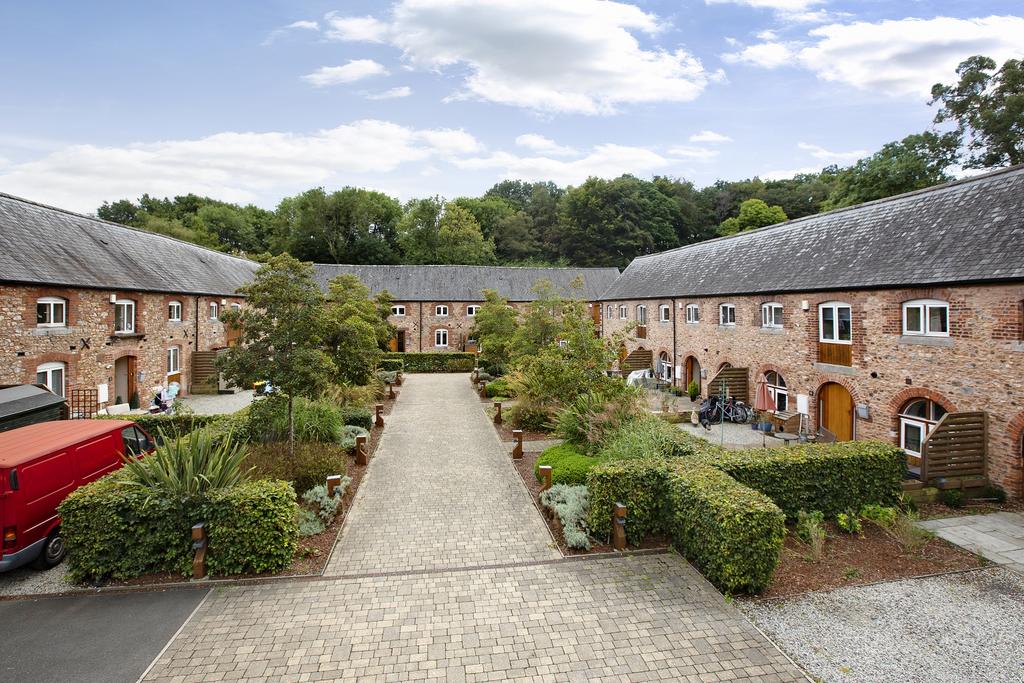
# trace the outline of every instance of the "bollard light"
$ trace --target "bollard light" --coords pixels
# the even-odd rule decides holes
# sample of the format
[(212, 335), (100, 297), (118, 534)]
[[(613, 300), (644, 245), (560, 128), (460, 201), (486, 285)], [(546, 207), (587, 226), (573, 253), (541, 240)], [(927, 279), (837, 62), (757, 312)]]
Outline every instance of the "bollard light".
[(523, 430), (517, 429), (512, 431), (515, 442), (512, 453), (512, 457), (517, 460), (523, 458)]
[(367, 455), (367, 437), (361, 435), (356, 437), (356, 449), (355, 458), (356, 464), (365, 466), (368, 462)]
[(613, 515), (612, 544), (615, 550), (623, 551), (626, 547), (625, 524), (627, 509), (624, 504), (616, 502), (614, 505)]
[(393, 384), (389, 382), (388, 385), (388, 398), (394, 400), (396, 397), (394, 390)]
[(342, 477), (341, 475), (332, 475), (327, 477), (326, 482), (326, 486), (328, 494), (328, 497), (333, 497), (336, 489), (341, 485)]
[(383, 404), (375, 404), (375, 427), (384, 427), (384, 420), (382, 414), (384, 408)]
[(192, 547), (194, 552), (193, 567), (192, 571), (193, 575), (193, 579), (202, 579), (206, 577), (206, 572), (205, 557), (207, 549), (207, 535), (205, 527), (205, 523), (198, 523), (191, 528)]
[(548, 490), (552, 487), (552, 466), (546, 465), (539, 467), (539, 471), (543, 484), (541, 490), (541, 492)]
[(494, 405), (496, 412), (494, 418), (494, 424), (498, 425), (502, 425), (502, 403), (495, 400)]

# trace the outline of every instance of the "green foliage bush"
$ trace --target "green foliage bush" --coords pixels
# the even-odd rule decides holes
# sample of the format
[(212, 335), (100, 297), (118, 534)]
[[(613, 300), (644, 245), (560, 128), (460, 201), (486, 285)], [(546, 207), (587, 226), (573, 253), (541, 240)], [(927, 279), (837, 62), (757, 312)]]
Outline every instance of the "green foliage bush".
[(601, 392), (589, 391), (581, 394), (567, 404), (557, 415), (555, 422), (555, 431), (559, 436), (589, 453), (593, 453), (612, 434), (642, 417), (647, 415), (642, 394), (620, 383), (611, 385)]
[(860, 514), (861, 517), (870, 521), (883, 528), (891, 528), (896, 522), (899, 512), (896, 508), (892, 507), (875, 504), (868, 504), (861, 507)]
[(587, 486), (590, 497), (590, 509), (588, 515), (588, 527), (596, 538), (609, 539), (611, 532), (611, 520), (615, 502), (621, 502), (628, 506), (625, 528), (628, 544), (639, 544), (646, 536), (667, 533), (669, 525), (669, 502), (666, 495), (669, 472), (669, 467), (666, 461), (658, 459), (635, 459), (631, 460), (604, 462), (591, 469), (587, 479)]
[(1001, 504), (1005, 503), (1007, 499), (1007, 494), (1005, 490), (997, 485), (990, 484), (984, 487), (980, 497), (988, 499), (993, 499), (996, 503)]
[(814, 528), (823, 526), (825, 518), (823, 513), (819, 511), (808, 512), (803, 510), (799, 510), (797, 516), (797, 521), (795, 529), (798, 537), (803, 543), (809, 543)]
[(203, 427), (211, 426), (228, 418), (228, 416), (218, 415), (200, 415), (189, 413), (181, 413), (172, 415), (161, 414), (155, 415), (112, 415), (98, 416), (94, 419), (128, 420), (135, 423), (154, 438), (159, 438), (161, 434), (167, 439), (174, 439), (188, 434)]
[(76, 490), (59, 507), (62, 523), (62, 534), (69, 549), (68, 562), (69, 577), (75, 582), (99, 582), (109, 579), (122, 580), (152, 572), (167, 571), (189, 576), (192, 557), (191, 527), (198, 522), (206, 522), (209, 539), (208, 568), (213, 575), (279, 570), (290, 564), (296, 545), (295, 497), (287, 483), (278, 481), (250, 481), (228, 489), (212, 491), (206, 497), (183, 500), (125, 485), (129, 473), (120, 470)]
[(486, 383), (485, 390), (488, 398), (501, 397), (511, 398), (515, 395), (514, 390), (506, 379), (497, 379)]
[(378, 364), (379, 369), (388, 372), (401, 372), (404, 368), (404, 363), (402, 358), (386, 357), (381, 360)]
[(508, 412), (508, 418), (513, 427), (527, 431), (538, 432), (546, 432), (552, 428), (553, 413), (550, 407), (533, 403), (528, 401), (520, 400)]
[(838, 527), (844, 532), (853, 535), (862, 534), (862, 528), (861, 520), (856, 511), (851, 509), (838, 514), (836, 519)]
[(768, 497), (740, 484), (723, 472), (705, 465), (677, 462), (667, 476), (667, 496), (671, 512), (669, 526), (675, 547), (696, 566), (719, 589), (728, 593), (744, 592), (757, 593), (767, 586), (779, 561), (785, 530), (783, 513)]
[[(294, 400), (294, 420), (295, 438), (297, 442), (337, 443), (341, 435), (342, 417), (341, 410), (330, 401), (324, 400), (315, 401), (299, 397)], [(248, 439), (254, 443), (266, 443), (287, 441), (289, 429), (287, 411), (287, 401), (284, 397), (271, 395), (253, 402), (250, 406), (248, 422)]]
[(534, 466), (535, 474), (540, 481), (539, 466), (552, 466), (552, 484), (558, 484), (576, 486), (585, 484), (590, 470), (598, 464), (597, 460), (584, 454), (571, 444), (561, 444), (547, 448), (537, 459)]
[(342, 436), (339, 442), (340, 447), (347, 452), (352, 453), (356, 446), (356, 437), (361, 436), (369, 437), (369, 431), (362, 427), (351, 425), (345, 425), (342, 429)]
[(162, 495), (174, 500), (187, 500), (203, 496), (215, 490), (228, 489), (237, 486), (246, 478), (248, 471), (241, 466), (245, 453), (245, 446), (229, 436), (223, 439), (216, 438), (203, 428), (175, 440), (166, 440), (157, 446), (152, 454), (141, 457), (126, 457), (124, 464), (126, 486), (133, 486), (150, 495)]
[(939, 496), (940, 502), (941, 502), (948, 507), (955, 509), (962, 507), (964, 499), (964, 494), (962, 490), (958, 489), (945, 489), (940, 491)]
[(315, 486), (326, 483), (327, 476), (345, 475), (347, 467), (347, 452), (337, 444), (295, 443), (294, 455), (289, 456), (287, 442), (251, 446), (242, 466), (253, 468), (252, 478), (292, 481), (295, 492), (306, 491)]
[(653, 415), (647, 414), (640, 418), (632, 420), (622, 425), (620, 429), (612, 432), (597, 452), (598, 458), (602, 460), (618, 460), (660, 458), (667, 458), (675, 456), (680, 433), (679, 429)]
[(476, 364), (476, 354), (464, 352), (433, 352), (411, 353), (393, 352), (384, 354), (383, 360), (401, 360), (404, 364), (404, 371), (410, 373), (472, 372)]
[(590, 549), (591, 545), (586, 526), (587, 513), (589, 508), (588, 491), (586, 486), (570, 486), (562, 484), (558, 484), (540, 494), (540, 503), (551, 510), (558, 516), (566, 543), (570, 548), (581, 549)]
[(700, 387), (696, 380), (692, 380), (687, 387), (687, 393), (692, 402), (700, 395)]
[(341, 423), (344, 425), (358, 426), (366, 430), (372, 429), (374, 420), (374, 414), (369, 408), (354, 406), (349, 406), (341, 409), (340, 414)]

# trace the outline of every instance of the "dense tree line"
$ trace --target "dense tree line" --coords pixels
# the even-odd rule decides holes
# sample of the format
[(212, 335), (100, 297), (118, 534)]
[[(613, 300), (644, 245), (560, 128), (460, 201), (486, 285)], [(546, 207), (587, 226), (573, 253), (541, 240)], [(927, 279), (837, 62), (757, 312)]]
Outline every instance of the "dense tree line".
[(701, 189), (685, 179), (657, 176), (648, 181), (627, 174), (613, 179), (590, 178), (579, 186), (563, 188), (549, 182), (501, 181), (479, 197), (415, 199), (405, 203), (377, 191), (348, 187), (330, 193), (319, 187), (282, 200), (274, 211), (231, 204), (191, 194), (161, 199), (145, 195), (135, 202), (126, 199), (104, 204), (96, 211), (100, 217), (207, 246), (263, 259), (286, 252), (305, 261), (363, 264), (431, 263), (625, 266), (636, 256), (924, 188), (950, 180), (951, 167), (983, 168), (1024, 162), (1024, 62), (1009, 59), (1000, 69), (990, 58), (975, 56), (958, 67), (959, 83), (933, 86), (931, 104), (939, 104), (934, 129), (888, 143), (877, 152), (847, 167), (835, 166), (781, 180), (720, 181)]

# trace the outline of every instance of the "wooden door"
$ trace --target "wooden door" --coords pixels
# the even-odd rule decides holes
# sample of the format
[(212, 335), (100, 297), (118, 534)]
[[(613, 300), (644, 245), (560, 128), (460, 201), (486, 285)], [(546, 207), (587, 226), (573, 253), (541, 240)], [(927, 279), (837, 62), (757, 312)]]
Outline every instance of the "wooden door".
[(838, 383), (826, 383), (819, 391), (819, 425), (835, 434), (837, 441), (851, 441), (854, 436), (854, 406), (852, 397), (847, 389)]
[[(131, 401), (131, 396), (137, 392), (137, 358), (134, 356), (127, 356), (127, 392), (126, 401)], [(141, 406), (142, 398), (140, 395), (139, 399)]]

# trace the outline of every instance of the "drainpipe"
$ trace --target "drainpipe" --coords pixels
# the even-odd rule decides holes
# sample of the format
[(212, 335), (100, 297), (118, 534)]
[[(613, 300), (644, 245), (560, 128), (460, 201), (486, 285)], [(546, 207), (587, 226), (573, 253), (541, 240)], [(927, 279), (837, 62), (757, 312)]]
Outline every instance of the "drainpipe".
[(194, 347), (193, 351), (195, 352), (199, 351), (199, 301), (200, 297), (198, 295), (194, 297), (195, 301), (195, 311), (194, 326), (195, 330)]
[(422, 342), (423, 334), (423, 313), (422, 306), (423, 302), (421, 300), (418, 304), (419, 314), (418, 344), (419, 353), (423, 351), (423, 346)]
[(672, 387), (676, 386), (678, 378), (677, 366), (677, 300), (673, 298), (672, 301), (672, 323), (673, 339), (672, 370)]

